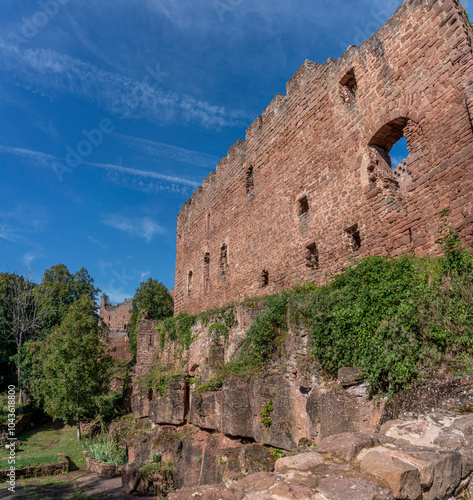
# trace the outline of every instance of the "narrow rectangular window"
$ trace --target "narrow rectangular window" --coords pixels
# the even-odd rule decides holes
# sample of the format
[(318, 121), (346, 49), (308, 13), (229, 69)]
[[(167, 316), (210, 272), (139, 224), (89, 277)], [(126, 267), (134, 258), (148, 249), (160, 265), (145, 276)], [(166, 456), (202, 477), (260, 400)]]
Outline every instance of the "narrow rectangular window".
[(263, 270), (261, 277), (261, 287), (267, 287), (269, 283), (269, 273), (267, 270)]
[(309, 269), (313, 270), (317, 270), (319, 267), (319, 253), (317, 247), (315, 243), (312, 243), (306, 247), (306, 253), (305, 257), (306, 261), (306, 265)]
[(299, 216), (301, 216), (307, 214), (309, 211), (309, 205), (308, 201), (307, 196), (303, 196), (298, 202), (299, 206)]
[(220, 267), (221, 277), (223, 281), (225, 281), (227, 276), (228, 262), (227, 247), (225, 244), (221, 247), (220, 258)]
[(354, 71), (354, 69), (352, 69), (346, 73), (344, 77), (340, 81), (340, 92), (342, 99), (346, 104), (350, 104), (355, 101), (357, 88), (357, 83)]
[(246, 174), (245, 183), (246, 193), (249, 194), (253, 191), (254, 184), (253, 175), (253, 166), (251, 166), (247, 169)]
[(188, 280), (187, 293), (189, 300), (191, 297), (192, 291), (193, 273), (192, 271), (189, 271), (188, 276)]
[(204, 257), (204, 291), (208, 290), (210, 274), (210, 254), (206, 253)]

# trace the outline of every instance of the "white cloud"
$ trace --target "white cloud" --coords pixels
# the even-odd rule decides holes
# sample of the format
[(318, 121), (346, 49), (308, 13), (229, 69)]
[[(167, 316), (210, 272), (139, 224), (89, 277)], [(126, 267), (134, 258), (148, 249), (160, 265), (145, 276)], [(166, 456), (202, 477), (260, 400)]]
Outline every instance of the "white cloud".
[[(89, 162), (83, 161), (79, 166), (83, 164), (91, 167), (111, 172), (115, 172), (143, 179), (150, 179), (162, 181), (172, 184), (182, 185), (194, 188), (200, 184), (192, 180), (177, 176), (171, 176), (152, 171), (131, 168), (118, 165)], [(8, 146), (4, 145), (0, 145), (0, 152), (22, 157), (27, 159), (37, 166), (47, 167), (53, 169), (57, 162), (65, 163), (65, 159), (41, 152), (27, 149)]]
[(228, 111), (225, 107), (213, 105), (207, 101), (196, 99), (189, 95), (166, 90), (149, 83), (144, 79), (140, 81), (118, 73), (106, 70), (76, 58), (47, 49), (21, 49), (0, 39), (0, 58), (2, 62), (0, 70), (5, 80), (28, 90), (52, 97), (59, 95), (70, 95), (96, 102), (112, 114), (125, 118), (139, 118), (162, 124), (196, 122), (207, 128), (242, 125), (244, 113), (240, 111)]
[(19, 238), (16, 233), (15, 229), (9, 226), (8, 224), (4, 223), (0, 223), (0, 239), (3, 239), (11, 242), (15, 242), (19, 240)]
[(144, 238), (149, 244), (156, 235), (158, 235), (165, 233), (165, 229), (152, 219), (149, 217), (128, 217), (115, 214), (111, 214), (101, 220), (103, 224), (127, 233), (133, 237)]
[(38, 258), (42, 256), (33, 252), (27, 252), (21, 257), (21, 261), (25, 266), (25, 267), (29, 268), (31, 263)]
[(184, 163), (195, 165), (204, 168), (214, 168), (220, 159), (216, 156), (195, 151), (168, 144), (158, 142), (147, 139), (117, 133), (116, 136), (124, 139), (131, 144), (141, 150), (158, 157), (164, 157)]
[(140, 274), (140, 282), (143, 281), (144, 278), (150, 274), (150, 273), (149, 269), (148, 271), (142, 271)]

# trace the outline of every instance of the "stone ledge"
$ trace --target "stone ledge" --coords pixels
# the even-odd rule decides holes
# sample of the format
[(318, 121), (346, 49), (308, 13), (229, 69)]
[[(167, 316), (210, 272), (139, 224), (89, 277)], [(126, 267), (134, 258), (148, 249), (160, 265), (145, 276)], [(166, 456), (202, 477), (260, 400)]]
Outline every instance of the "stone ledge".
[[(63, 453), (57, 454), (60, 458), (59, 462), (54, 464), (36, 465), (20, 468), (15, 470), (15, 479), (23, 478), (38, 477), (56, 475), (66, 472), (69, 472), (69, 461)], [(6, 482), (9, 478), (8, 473), (9, 475), (10, 470), (0, 470), (0, 483)]]
[(98, 460), (91, 458), (88, 451), (82, 451), (83, 455), (85, 459), (86, 463), (87, 470), (98, 474), (103, 477), (123, 476), (125, 469), (125, 465), (115, 465), (103, 463)]

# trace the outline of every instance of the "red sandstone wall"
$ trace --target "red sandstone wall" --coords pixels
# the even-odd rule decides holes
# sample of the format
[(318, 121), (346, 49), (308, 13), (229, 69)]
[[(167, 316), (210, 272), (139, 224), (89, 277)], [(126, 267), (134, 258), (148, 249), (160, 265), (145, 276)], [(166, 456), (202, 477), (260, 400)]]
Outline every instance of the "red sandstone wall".
[(129, 342), (129, 337), (126, 331), (120, 332), (109, 332), (107, 339), (107, 344), (110, 349), (110, 353), (113, 359), (118, 360), (123, 360), (127, 361), (131, 360), (131, 356)]
[(122, 303), (115, 306), (106, 306), (102, 298), (100, 305), (100, 318), (110, 331), (107, 341), (107, 344), (111, 350), (112, 357), (117, 360), (125, 360), (127, 361), (131, 359), (128, 334), (126, 330), (126, 327), (130, 319), (132, 306), (131, 300), (126, 300)]
[(126, 299), (125, 301), (115, 306), (106, 306), (102, 298), (100, 305), (100, 318), (109, 329), (116, 332), (126, 330), (126, 327), (130, 319), (132, 306), (131, 300)]
[[(437, 253), (438, 211), (451, 207), (451, 222), (469, 244), (473, 239), (473, 65), (472, 32), (457, 0), (406, 0), (387, 24), (358, 48), (353, 46), (337, 61), (330, 59), (322, 65), (307, 60), (288, 83), (286, 96), (278, 95), (247, 130), (246, 141), (238, 141), (183, 207), (178, 216), (176, 270), (174, 293), (175, 311), (199, 312), (251, 296), (274, 293), (302, 281), (312, 280), (321, 283), (346, 265), (350, 257), (358, 258), (371, 254), (395, 254), (414, 249), (420, 254)], [(410, 155), (393, 173), (386, 163), (386, 153), (402, 134), (408, 139)], [(356, 78), (355, 99), (344, 84), (350, 84), (350, 69)], [(309, 206), (308, 214), (299, 215), (299, 200), (305, 196)], [(252, 183), (247, 174), (250, 167), (254, 169)], [(220, 258), (225, 244), (226, 258)], [(193, 273), (189, 288), (189, 272)]]

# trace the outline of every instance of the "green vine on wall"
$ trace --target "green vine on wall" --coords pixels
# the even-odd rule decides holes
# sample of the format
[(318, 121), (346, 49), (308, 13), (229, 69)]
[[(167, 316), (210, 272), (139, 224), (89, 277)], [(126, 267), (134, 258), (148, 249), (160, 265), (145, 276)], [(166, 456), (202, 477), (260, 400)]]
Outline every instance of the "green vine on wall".
[(272, 419), (270, 416), (274, 409), (273, 403), (270, 399), (264, 407), (260, 414), (261, 419), (260, 420), (261, 423), (269, 430), (272, 424)]

